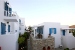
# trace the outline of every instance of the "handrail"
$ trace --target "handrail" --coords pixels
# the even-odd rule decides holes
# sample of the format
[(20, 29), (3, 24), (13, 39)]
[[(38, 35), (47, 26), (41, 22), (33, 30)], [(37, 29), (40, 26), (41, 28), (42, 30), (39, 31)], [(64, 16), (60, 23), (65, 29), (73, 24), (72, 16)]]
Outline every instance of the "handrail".
[(6, 11), (5, 9), (4, 14), (4, 16), (12, 17), (17, 16), (17, 13), (13, 11)]

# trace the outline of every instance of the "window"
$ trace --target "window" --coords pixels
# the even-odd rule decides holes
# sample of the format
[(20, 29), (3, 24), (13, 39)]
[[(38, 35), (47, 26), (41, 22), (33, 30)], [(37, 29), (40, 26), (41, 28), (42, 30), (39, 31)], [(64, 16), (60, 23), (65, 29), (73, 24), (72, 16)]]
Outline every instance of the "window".
[(9, 15), (11, 18), (12, 12), (12, 8), (9, 8)]
[(54, 33), (54, 28), (52, 28), (52, 33)]
[(63, 36), (65, 36), (65, 30), (62, 30)]
[(39, 27), (37, 29), (37, 33), (43, 34), (43, 28)]
[(8, 25), (8, 32), (10, 32), (10, 25)]
[(8, 4), (10, 3), (4, 2), (4, 15), (7, 16), (8, 16), (8, 7), (9, 9)]
[(17, 32), (17, 30), (14, 31)]
[(21, 27), (19, 27), (19, 30), (21, 30)]
[(51, 33), (56, 34), (56, 28), (49, 28), (49, 34), (53, 34)]
[(21, 20), (19, 18), (19, 24), (21, 24)]
[(6, 24), (1, 22), (1, 34), (6, 34)]

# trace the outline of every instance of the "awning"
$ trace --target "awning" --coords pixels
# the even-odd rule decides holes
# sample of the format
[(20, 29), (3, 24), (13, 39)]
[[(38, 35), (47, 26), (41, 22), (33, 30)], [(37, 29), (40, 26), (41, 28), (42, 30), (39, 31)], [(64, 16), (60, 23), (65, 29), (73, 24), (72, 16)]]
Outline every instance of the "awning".
[(72, 30), (73, 29), (74, 31), (75, 28), (61, 28), (61, 30)]

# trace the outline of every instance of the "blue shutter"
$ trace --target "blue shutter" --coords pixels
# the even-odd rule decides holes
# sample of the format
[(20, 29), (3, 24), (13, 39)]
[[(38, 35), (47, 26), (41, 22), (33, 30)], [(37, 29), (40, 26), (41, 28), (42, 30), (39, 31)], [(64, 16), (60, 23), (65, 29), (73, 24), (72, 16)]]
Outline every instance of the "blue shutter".
[(54, 28), (54, 34), (56, 34), (56, 28)]
[(12, 11), (12, 8), (9, 8), (9, 11)]
[(6, 34), (6, 27), (5, 23), (2, 23), (1, 21), (1, 34)]
[(62, 30), (64, 37), (65, 35), (65, 30)]
[(4, 10), (7, 10), (7, 2), (5, 2), (4, 5)]
[(49, 28), (49, 34), (52, 34), (52, 30), (53, 29)]
[(5, 2), (4, 7), (5, 5), (5, 10), (8, 11), (8, 5), (6, 5), (10, 3)]
[(42, 28), (38, 28), (40, 29), (40, 34), (44, 34), (43, 33), (42, 30), (43, 32)]
[(10, 16), (9, 14), (10, 18), (12, 13), (12, 8), (9, 8), (9, 10)]
[(3, 23), (1, 21), (1, 34), (3, 34)]
[(8, 25), (8, 32), (10, 32), (10, 25)]
[(21, 20), (19, 18), (19, 24), (21, 24)]
[(9, 8), (7, 4), (10, 4), (6, 2), (4, 4), (4, 11), (5, 9), (4, 13), (5, 17), (7, 15), (8, 17), (8, 8)]
[(4, 30), (5, 28), (4, 33), (5, 35), (6, 33), (6, 24), (4, 22)]
[(7, 12), (8, 7), (7, 6), (7, 2), (4, 2), (4, 14), (5, 16), (8, 15)]

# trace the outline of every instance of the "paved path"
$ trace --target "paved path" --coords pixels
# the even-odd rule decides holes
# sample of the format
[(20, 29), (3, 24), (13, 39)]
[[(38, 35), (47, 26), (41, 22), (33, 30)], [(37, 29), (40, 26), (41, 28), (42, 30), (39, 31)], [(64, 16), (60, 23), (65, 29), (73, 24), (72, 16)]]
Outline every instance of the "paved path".
[(63, 49), (57, 48), (54, 50), (65, 50)]
[[(63, 49), (57, 48), (54, 50), (65, 50)], [(75, 50), (75, 49), (69, 49), (71, 50)]]

